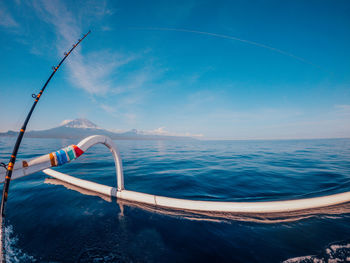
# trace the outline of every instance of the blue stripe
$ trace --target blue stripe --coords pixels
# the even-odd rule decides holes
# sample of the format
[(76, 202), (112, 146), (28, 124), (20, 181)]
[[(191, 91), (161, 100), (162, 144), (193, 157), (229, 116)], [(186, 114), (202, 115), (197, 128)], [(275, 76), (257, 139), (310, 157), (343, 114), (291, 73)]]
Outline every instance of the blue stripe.
[(55, 154), (57, 159), (58, 165), (62, 165), (62, 159), (59, 151), (56, 151)]
[(67, 156), (65, 151), (64, 151), (62, 148), (59, 152), (61, 156), (62, 160), (62, 164), (64, 164), (68, 162)]
[(62, 165), (68, 162), (67, 156), (65, 151), (61, 149), (61, 150), (55, 152), (55, 154), (57, 158), (58, 165)]

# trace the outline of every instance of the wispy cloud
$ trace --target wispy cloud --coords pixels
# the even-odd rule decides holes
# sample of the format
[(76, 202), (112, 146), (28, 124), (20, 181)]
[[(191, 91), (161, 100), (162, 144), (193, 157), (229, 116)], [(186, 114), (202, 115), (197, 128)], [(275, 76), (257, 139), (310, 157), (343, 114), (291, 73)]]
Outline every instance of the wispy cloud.
[[(166, 127), (161, 127), (151, 130), (137, 130), (137, 134), (148, 135), (169, 136), (189, 137), (197, 138), (200, 139), (204, 137), (204, 135), (202, 134), (195, 134), (187, 132), (174, 132), (168, 131)], [(121, 129), (111, 129), (110, 131), (119, 133), (123, 133), (128, 131), (129, 130)]]
[(80, 53), (73, 55), (73, 59), (67, 63), (69, 67), (70, 75), (70, 80), (72, 84), (86, 91), (91, 94), (99, 96), (107, 94), (109, 92), (113, 92), (115, 85), (114, 86), (113, 76), (117, 69), (133, 60), (134, 60), (135, 56), (126, 56), (115, 52), (111, 52), (107, 50), (102, 50), (90, 53), (83, 57)]
[(155, 135), (170, 136), (174, 136), (191, 137), (195, 137), (199, 138), (203, 137), (203, 134), (192, 134), (188, 132), (179, 133), (167, 131), (166, 128), (167, 127), (159, 127), (159, 128), (152, 130), (146, 131), (142, 131), (139, 133), (150, 135)]
[(1, 2), (0, 3), (0, 26), (7, 28), (14, 29), (12, 28), (17, 28), (19, 27), (19, 23), (15, 21), (15, 20), (9, 12)]
[(107, 32), (107, 31), (111, 31), (114, 29), (112, 27), (108, 26), (103, 26), (102, 25), (101, 30)]
[(138, 119), (137, 111), (143, 104), (146, 99), (152, 91), (153, 81), (158, 75), (150, 68), (143, 68), (135, 72), (133, 72), (122, 78), (117, 77), (115, 81), (118, 84), (114, 84), (111, 88), (108, 96), (101, 98), (96, 98), (96, 102), (99, 106), (102, 109), (108, 114), (120, 120), (123, 120), (130, 125), (134, 125)]
[[(71, 55), (66, 62), (68, 69), (68, 80), (76, 87), (88, 93), (93, 103), (111, 117), (118, 120), (119, 126), (121, 122), (126, 126), (137, 126), (137, 121), (139, 120), (138, 109), (149, 91), (147, 85), (160, 75), (151, 66), (138, 63), (138, 61), (144, 54), (140, 54), (128, 53), (102, 48), (97, 51), (87, 52), (83, 42)], [(109, 7), (107, 1), (90, 1), (86, 6), (81, 8), (78, 12), (74, 13), (61, 1), (45, 1), (39, 0), (33, 4), (38, 16), (44, 21), (52, 27), (57, 38), (57, 44), (56, 48), (60, 55), (78, 39), (81, 34), (88, 30), (88, 25), (93, 25), (93, 29), (98, 25), (97, 21), (102, 21), (115, 13), (114, 9)], [(99, 26), (100, 30), (105, 31), (113, 30), (106, 24)], [(89, 37), (94, 37), (94, 30)]]
[(100, 107), (105, 111), (108, 113), (113, 114), (116, 112), (116, 108), (112, 106), (108, 105), (102, 103), (101, 105), (100, 103)]
[(334, 106), (337, 114), (344, 115), (346, 115), (350, 117), (350, 105), (344, 104), (340, 105), (336, 105)]
[[(69, 70), (69, 79), (71, 83), (77, 87), (82, 89), (92, 95), (99, 96), (104, 95), (111, 91), (113, 87), (113, 74), (117, 69), (135, 59), (135, 56), (122, 54), (104, 49), (94, 52), (85, 52), (84, 57), (82, 54), (82, 47), (78, 47), (72, 54), (67, 62)], [(84, 15), (90, 18), (101, 19), (107, 15), (111, 15), (113, 11), (107, 8), (107, 4), (103, 1), (93, 2), (89, 2), (90, 8), (81, 10), (82, 14), (74, 14), (60, 1), (36, 1), (33, 5), (39, 17), (48, 24), (52, 25), (57, 38), (57, 51), (61, 54), (72, 44), (76, 42), (79, 37), (88, 30), (79, 18)]]
[[(221, 107), (217, 102), (221, 100), (216, 95), (209, 92), (199, 92), (189, 95), (188, 105), (184, 107), (184, 112), (191, 112), (188, 117), (188, 120), (184, 120), (191, 131), (196, 127), (203, 127), (202, 131), (208, 138), (215, 139), (283, 139), (318, 138), (340, 138), (349, 137), (350, 127), (350, 105), (346, 104), (342, 104), (330, 106), (325, 110), (323, 109), (318, 111), (312, 108), (298, 107), (293, 107), (289, 108), (284, 106), (261, 107), (249, 109), (229, 107), (224, 104)], [(207, 107), (209, 105), (214, 107)]]

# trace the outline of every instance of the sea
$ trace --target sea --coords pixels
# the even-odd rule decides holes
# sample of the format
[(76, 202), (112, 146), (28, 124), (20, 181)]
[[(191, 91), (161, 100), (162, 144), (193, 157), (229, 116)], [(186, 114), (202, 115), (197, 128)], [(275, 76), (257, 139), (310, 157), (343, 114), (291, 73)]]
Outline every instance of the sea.
[[(11, 181), (4, 225), (4, 251), (7, 262), (289, 262), (350, 262), (350, 204), (294, 214), (264, 215), (253, 216), (234, 214), (207, 214), (199, 215), (176, 211), (170, 211), (129, 203), (99, 195), (65, 184), (40, 172)], [(184, 199), (243, 202), (282, 200), (315, 197), (350, 191), (350, 139), (317, 139), (311, 140), (204, 141), (200, 140), (173, 141), (123, 140), (114, 141), (120, 152), (123, 161), (125, 188), (134, 191)], [(116, 178), (113, 158), (108, 148), (97, 144), (76, 160), (55, 169), (73, 176), (116, 187)], [(26, 160), (55, 151), (70, 144), (77, 144), (79, 140), (61, 139), (44, 139), (24, 138), (16, 160)], [(0, 161), (7, 163), (15, 141), (14, 137), (0, 137)]]

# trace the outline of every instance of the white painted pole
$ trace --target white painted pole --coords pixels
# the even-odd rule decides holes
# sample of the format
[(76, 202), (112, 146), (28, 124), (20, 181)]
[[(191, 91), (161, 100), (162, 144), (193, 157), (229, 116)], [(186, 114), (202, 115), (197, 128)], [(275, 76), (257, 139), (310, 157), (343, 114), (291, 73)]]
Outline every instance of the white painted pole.
[(117, 191), (111, 187), (98, 184), (89, 181), (76, 178), (50, 169), (47, 169), (42, 172), (55, 178), (70, 184), (92, 191), (125, 200), (155, 206), (180, 210), (215, 212), (248, 213), (273, 213), (288, 212), (325, 207), (345, 203), (350, 201), (350, 192), (341, 193), (337, 194), (320, 197), (301, 199), (281, 201), (255, 202), (230, 202), (208, 201), (190, 200), (166, 197), (131, 191), (127, 190)]

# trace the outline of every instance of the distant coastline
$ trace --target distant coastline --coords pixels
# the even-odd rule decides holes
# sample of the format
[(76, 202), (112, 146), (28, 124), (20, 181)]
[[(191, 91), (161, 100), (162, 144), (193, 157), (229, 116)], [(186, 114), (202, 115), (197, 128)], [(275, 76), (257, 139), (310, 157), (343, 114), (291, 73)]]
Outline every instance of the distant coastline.
[[(147, 134), (142, 133), (135, 129), (125, 132), (120, 132), (120, 133), (107, 130), (99, 127), (90, 121), (86, 119), (76, 119), (71, 121), (57, 127), (45, 130), (35, 130), (26, 132), (25, 137), (30, 138), (49, 138), (72, 139), (81, 139), (93, 135), (102, 135), (107, 136), (115, 140), (196, 140), (195, 138), (187, 136), (173, 136), (169, 135)], [(0, 133), (0, 137), (13, 137), (18, 135), (18, 132), (10, 130), (6, 132)]]

